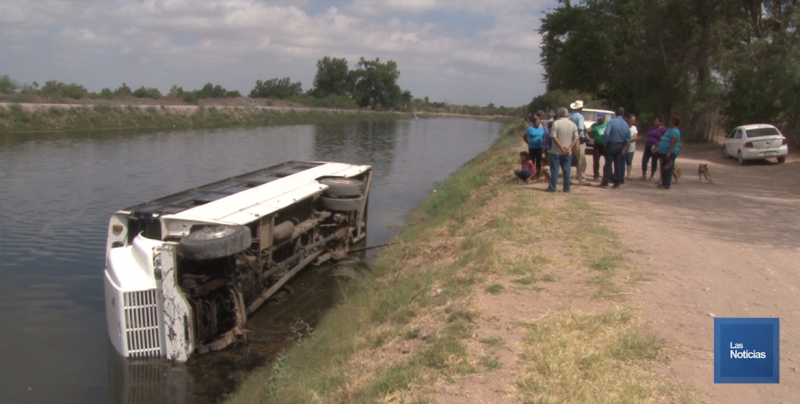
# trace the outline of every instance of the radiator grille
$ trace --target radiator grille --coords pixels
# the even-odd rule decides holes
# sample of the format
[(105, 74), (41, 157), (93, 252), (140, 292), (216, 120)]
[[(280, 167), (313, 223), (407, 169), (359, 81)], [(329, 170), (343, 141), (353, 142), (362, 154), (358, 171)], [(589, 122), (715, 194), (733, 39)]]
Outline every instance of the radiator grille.
[(156, 289), (143, 291), (129, 292), (124, 293), (124, 304), (125, 328), (127, 343), (128, 355), (135, 358), (150, 357), (154, 357), (161, 356), (160, 340), (157, 313), (157, 300)]

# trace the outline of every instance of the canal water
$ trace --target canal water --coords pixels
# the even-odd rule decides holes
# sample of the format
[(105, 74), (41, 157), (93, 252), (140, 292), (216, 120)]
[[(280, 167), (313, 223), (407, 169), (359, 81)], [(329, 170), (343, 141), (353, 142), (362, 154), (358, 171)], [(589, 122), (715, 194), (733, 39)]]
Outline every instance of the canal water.
[(468, 119), (423, 119), (395, 121), (156, 132), (101, 132), (6, 135), (0, 138), (0, 400), (4, 403), (214, 403), (225, 398), (253, 368), (266, 364), (319, 321), (336, 299), (337, 282), (332, 268), (309, 268), (290, 283), (296, 292), (285, 301), (264, 306), (248, 323), (248, 343), (216, 353), (195, 356), (186, 364), (174, 364), (163, 360), (133, 361), (120, 358), (109, 344), (105, 324), (103, 278), (106, 234), (109, 216), (118, 209), (197, 186), (289, 160), (323, 160), (372, 165), (374, 172), (368, 218), (368, 246), (390, 241), (408, 212), (426, 198), (431, 188), (490, 145), (498, 135), (502, 124)]

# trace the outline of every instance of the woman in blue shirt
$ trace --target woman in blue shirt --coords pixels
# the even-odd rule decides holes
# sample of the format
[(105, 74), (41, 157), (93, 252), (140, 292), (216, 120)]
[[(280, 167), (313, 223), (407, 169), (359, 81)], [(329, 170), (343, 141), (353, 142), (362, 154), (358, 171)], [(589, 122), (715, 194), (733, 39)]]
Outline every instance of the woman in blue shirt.
[(659, 142), (658, 152), (661, 159), (661, 171), (662, 179), (661, 184), (657, 186), (660, 189), (669, 189), (673, 176), (675, 165), (675, 161), (680, 151), (679, 145), (681, 137), (681, 133), (679, 129), (680, 119), (677, 115), (672, 115), (669, 122), (669, 128)]
[(542, 156), (545, 128), (541, 123), (541, 119), (538, 115), (533, 118), (532, 125), (527, 128), (526, 135), (528, 140), (529, 154), (530, 158), (535, 164), (536, 169), (535, 178), (539, 178), (542, 170)]

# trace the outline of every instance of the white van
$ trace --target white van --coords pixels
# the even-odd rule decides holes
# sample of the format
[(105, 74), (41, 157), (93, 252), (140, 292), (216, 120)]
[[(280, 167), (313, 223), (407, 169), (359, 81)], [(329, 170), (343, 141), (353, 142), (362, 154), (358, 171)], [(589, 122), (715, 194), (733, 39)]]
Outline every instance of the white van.
[[(598, 115), (601, 113), (605, 114), (605, 123), (616, 117), (614, 111), (596, 109), (584, 108), (581, 112), (584, 117), (585, 131), (588, 131), (594, 123), (596, 123), (598, 119)], [(594, 146), (594, 141), (587, 136), (586, 151), (587, 155), (591, 154)]]
[(292, 161), (195, 188), (118, 211), (110, 219), (106, 252), (105, 293), (108, 332), (113, 346), (124, 357), (161, 357), (185, 362), (191, 354), (222, 349), (242, 338), (244, 322), (292, 277), (306, 266), (346, 258), (350, 246), (366, 238), (367, 203), (372, 175), (371, 167), (338, 163)]

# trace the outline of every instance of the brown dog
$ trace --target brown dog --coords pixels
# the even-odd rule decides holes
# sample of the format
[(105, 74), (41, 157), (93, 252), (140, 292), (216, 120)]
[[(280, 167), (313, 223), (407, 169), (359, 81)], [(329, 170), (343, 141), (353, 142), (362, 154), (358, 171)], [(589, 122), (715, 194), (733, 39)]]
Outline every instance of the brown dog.
[(708, 166), (708, 164), (699, 164), (698, 169), (698, 177), (701, 182), (703, 177), (705, 177), (705, 178), (709, 183), (713, 183)]
[(675, 184), (679, 184), (679, 178), (681, 177), (682, 173), (680, 168), (676, 166), (674, 169), (673, 173), (673, 177), (675, 181)]

